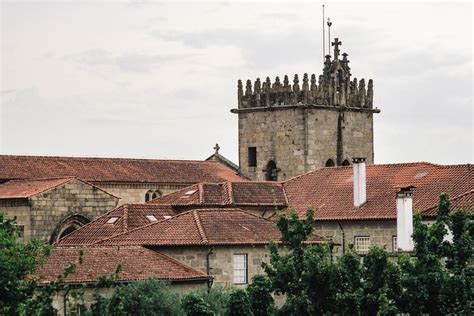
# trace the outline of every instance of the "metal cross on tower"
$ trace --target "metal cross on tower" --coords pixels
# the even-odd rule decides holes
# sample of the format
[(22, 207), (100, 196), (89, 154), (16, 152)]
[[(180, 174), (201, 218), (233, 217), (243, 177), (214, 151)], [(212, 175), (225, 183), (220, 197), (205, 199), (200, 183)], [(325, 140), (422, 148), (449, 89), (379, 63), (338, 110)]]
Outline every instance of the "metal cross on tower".
[(339, 38), (335, 38), (334, 42), (332, 42), (332, 46), (334, 46), (334, 59), (338, 59), (340, 51), (339, 49), (339, 45), (340, 45), (343, 43), (337, 39)]
[(219, 152), (220, 146), (216, 143), (215, 147), (212, 148), (215, 150), (215, 154), (219, 154)]

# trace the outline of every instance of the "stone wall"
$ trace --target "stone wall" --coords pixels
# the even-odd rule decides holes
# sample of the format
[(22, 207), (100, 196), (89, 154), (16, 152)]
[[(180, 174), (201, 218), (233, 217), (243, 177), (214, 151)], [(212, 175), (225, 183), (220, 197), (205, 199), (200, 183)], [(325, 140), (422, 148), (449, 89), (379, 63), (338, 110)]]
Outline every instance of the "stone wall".
[(22, 202), (18, 201), (21, 203), (4, 203), (0, 204), (0, 211), (5, 213), (5, 217), (8, 219), (13, 219), (15, 216), (17, 219), (17, 225), (19, 225), (23, 236), (18, 239), (23, 240), (27, 240), (31, 239), (31, 220), (30, 207), (26, 201)]
[(73, 178), (71, 181), (62, 185), (30, 198), (31, 208), (31, 236), (35, 236), (45, 242), (51, 241), (52, 234), (59, 229), (62, 224), (67, 225), (66, 219), (70, 217), (79, 216), (87, 219), (90, 221), (110, 210), (114, 209), (117, 205), (118, 199), (93, 186)]
[(138, 203), (145, 203), (145, 196), (148, 191), (156, 191), (163, 195), (174, 192), (190, 185), (192, 183), (186, 184), (174, 185), (168, 184), (146, 183), (117, 183), (99, 182), (94, 183), (94, 184), (112, 194), (120, 197), (119, 205), (129, 203), (133, 204)]
[[(377, 245), (385, 248), (389, 252), (394, 252), (393, 245), (393, 237), (397, 235), (396, 220), (375, 220), (373, 221), (343, 221), (339, 222), (345, 234), (345, 244), (346, 252), (354, 243), (354, 238), (357, 236), (370, 236), (371, 245)], [(325, 222), (317, 222), (315, 226), (315, 233), (320, 236), (331, 239), (336, 243), (341, 244), (335, 248), (338, 255), (342, 255), (342, 246), (343, 242), (342, 237), (342, 232), (341, 228), (337, 222), (323, 221)]]
[[(367, 109), (344, 109), (326, 106), (288, 106), (241, 110), (232, 110), (239, 114), (239, 162), (242, 174), (254, 180), (265, 180), (265, 171), (268, 161), (274, 160), (278, 169), (278, 180), (285, 180), (311, 170), (326, 166), (327, 159), (332, 159), (336, 164), (348, 159), (349, 163), (353, 157), (362, 157), (367, 158), (367, 163), (373, 163), (373, 110)], [(257, 147), (257, 167), (249, 167), (248, 153), (248, 147)]]
[[(155, 249), (192, 267), (207, 273), (207, 254), (212, 247), (212, 253), (209, 257), (210, 271), (210, 275), (214, 277), (214, 285), (220, 285), (225, 286), (227, 285), (234, 286), (233, 279), (234, 275), (233, 270), (233, 258), (234, 254), (247, 254), (248, 262), (248, 282), (256, 274), (262, 273), (261, 263), (264, 261), (269, 262), (269, 253), (265, 246), (238, 246), (232, 247), (228, 246), (210, 247), (187, 247), (159, 248)], [(237, 286), (246, 286), (244, 285), (234, 285)]]

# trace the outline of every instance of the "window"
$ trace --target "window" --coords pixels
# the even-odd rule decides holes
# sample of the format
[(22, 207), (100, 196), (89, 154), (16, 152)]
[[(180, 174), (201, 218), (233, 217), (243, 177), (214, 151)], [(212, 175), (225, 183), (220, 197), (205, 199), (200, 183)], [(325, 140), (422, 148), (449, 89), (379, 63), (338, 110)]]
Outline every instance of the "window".
[(154, 215), (146, 215), (146, 217), (150, 223), (155, 222), (159, 221), (158, 220)]
[(161, 196), (161, 192), (158, 190), (148, 190), (145, 195), (145, 202), (147, 202), (151, 200), (155, 199)]
[(257, 152), (256, 147), (248, 147), (248, 166), (251, 167), (256, 167), (257, 165)]
[(350, 163), (347, 159), (342, 162), (342, 166), (350, 166)]
[(327, 167), (334, 167), (335, 165), (334, 161), (332, 159), (328, 159), (325, 165)]
[(247, 284), (248, 274), (248, 267), (247, 254), (234, 254), (233, 264), (234, 278), (234, 284)]
[(370, 240), (370, 236), (356, 236), (355, 238), (354, 236), (355, 249), (356, 253), (361, 254), (367, 254), (369, 250), (371, 242)]
[(184, 194), (188, 196), (195, 194), (194, 193), (198, 191), (196, 190), (191, 190), (189, 191), (188, 191)]
[(392, 250), (393, 252), (397, 252), (398, 251), (397, 240), (397, 236), (392, 236)]
[(107, 221), (106, 223), (109, 224), (113, 224), (117, 221), (119, 217), (110, 217)]
[(277, 181), (278, 177), (278, 173), (279, 169), (277, 168), (276, 163), (272, 160), (270, 160), (267, 165), (266, 170), (265, 179), (268, 181)]

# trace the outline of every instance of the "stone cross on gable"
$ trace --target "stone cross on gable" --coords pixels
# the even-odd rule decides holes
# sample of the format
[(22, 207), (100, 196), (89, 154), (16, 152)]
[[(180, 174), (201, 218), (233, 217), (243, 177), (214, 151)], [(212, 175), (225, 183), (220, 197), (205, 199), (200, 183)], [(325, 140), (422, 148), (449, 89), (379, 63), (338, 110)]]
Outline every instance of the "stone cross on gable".
[(337, 39), (339, 38), (335, 38), (334, 42), (332, 42), (332, 46), (334, 46), (334, 59), (338, 59), (340, 51), (339, 49), (339, 45), (340, 45), (343, 43)]
[(212, 148), (215, 150), (215, 154), (219, 154), (219, 152), (220, 146), (216, 143), (215, 147)]

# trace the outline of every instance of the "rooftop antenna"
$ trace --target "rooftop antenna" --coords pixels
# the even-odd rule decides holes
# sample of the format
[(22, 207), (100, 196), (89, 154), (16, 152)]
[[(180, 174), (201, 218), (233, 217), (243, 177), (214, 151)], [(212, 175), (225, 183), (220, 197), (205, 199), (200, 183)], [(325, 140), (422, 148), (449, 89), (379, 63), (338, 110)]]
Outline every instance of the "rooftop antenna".
[(323, 39), (323, 54), (322, 56), (323, 60), (323, 64), (325, 60), (325, 10), (325, 6), (323, 3), (322, 7), (322, 11), (323, 15), (322, 17), (323, 33), (322, 31), (323, 36), (322, 41)]
[(330, 29), (332, 25), (332, 23), (329, 17), (328, 17), (327, 21), (328, 29), (328, 54), (330, 57), (331, 53), (330, 55), (331, 40)]

